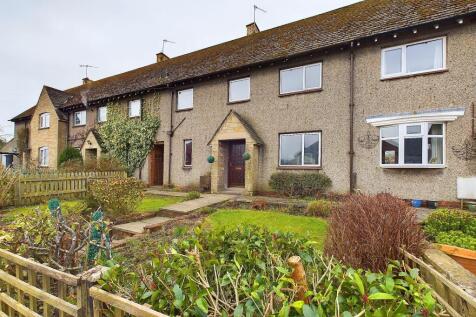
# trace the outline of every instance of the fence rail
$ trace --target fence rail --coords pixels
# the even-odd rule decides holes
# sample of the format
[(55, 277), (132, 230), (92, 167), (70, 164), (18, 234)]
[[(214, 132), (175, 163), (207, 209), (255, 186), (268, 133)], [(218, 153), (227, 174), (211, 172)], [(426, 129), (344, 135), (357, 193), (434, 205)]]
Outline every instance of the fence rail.
[(105, 179), (115, 177), (127, 177), (126, 172), (122, 171), (107, 171), (103, 172), (73, 172), (69, 173), (55, 172), (49, 172), (33, 174), (20, 175), (15, 188), (15, 204), (18, 205), (23, 204), (23, 205), (35, 203), (47, 199), (48, 197), (55, 196), (62, 198), (79, 198), (85, 196), (88, 188), (88, 184), (90, 180), (99, 179)]

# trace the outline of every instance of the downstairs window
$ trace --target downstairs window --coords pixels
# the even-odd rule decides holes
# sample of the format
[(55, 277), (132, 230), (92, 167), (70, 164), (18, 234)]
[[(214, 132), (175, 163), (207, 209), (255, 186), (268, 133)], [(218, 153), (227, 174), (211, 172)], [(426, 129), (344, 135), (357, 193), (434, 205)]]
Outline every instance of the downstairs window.
[(305, 133), (280, 134), (280, 152), (279, 165), (286, 167), (319, 167), (321, 160), (320, 156), (321, 136), (321, 132), (309, 132)]
[(444, 167), (445, 161), (445, 125), (442, 123), (417, 123), (393, 125), (381, 127), (380, 134), (381, 167), (404, 167), (409, 168), (440, 167)]

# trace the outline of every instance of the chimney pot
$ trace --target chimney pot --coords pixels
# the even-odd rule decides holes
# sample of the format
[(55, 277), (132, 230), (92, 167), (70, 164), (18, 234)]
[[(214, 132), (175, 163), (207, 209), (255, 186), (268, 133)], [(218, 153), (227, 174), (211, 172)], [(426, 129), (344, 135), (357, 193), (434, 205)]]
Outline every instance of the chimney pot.
[(165, 54), (162, 52), (160, 52), (156, 54), (156, 59), (157, 63), (164, 61), (169, 59), (169, 57)]
[(86, 84), (93, 81), (87, 77), (86, 77), (82, 79), (83, 84)]
[(251, 24), (246, 25), (247, 35), (248, 36), (253, 34), (258, 33), (260, 32), (259, 28), (255, 22), (249, 23)]

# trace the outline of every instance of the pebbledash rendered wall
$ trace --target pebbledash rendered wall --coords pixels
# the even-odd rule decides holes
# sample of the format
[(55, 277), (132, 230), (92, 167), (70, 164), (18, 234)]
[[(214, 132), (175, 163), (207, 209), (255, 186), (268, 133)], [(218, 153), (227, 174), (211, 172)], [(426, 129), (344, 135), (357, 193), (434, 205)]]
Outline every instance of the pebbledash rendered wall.
[[(389, 192), (404, 198), (416, 198), (436, 200), (456, 200), (456, 177), (476, 175), (476, 160), (468, 161), (460, 160), (453, 154), (452, 147), (461, 145), (471, 135), (471, 103), (476, 101), (476, 25), (465, 25), (443, 32), (413, 35), (355, 50), (355, 134), (354, 138), (355, 156), (356, 188), (369, 193)], [(258, 191), (268, 191), (268, 179), (275, 172), (284, 170), (278, 167), (279, 145), (279, 133), (310, 131), (322, 131), (322, 168), (318, 170), (307, 170), (291, 169), (290, 172), (324, 172), (333, 180), (333, 191), (344, 193), (349, 190), (349, 51), (325, 54), (310, 59), (269, 67), (238, 76), (251, 75), (251, 101), (235, 104), (227, 104), (228, 82), (232, 77), (212, 80), (180, 88), (194, 88), (194, 108), (188, 111), (176, 111), (174, 102), (173, 120), (174, 127), (184, 120), (176, 130), (172, 142), (172, 160), (171, 183), (179, 186), (198, 185), (200, 176), (211, 171), (207, 158), (211, 153), (208, 142), (227, 114), (232, 109), (248, 122), (264, 142), (260, 150), (258, 174)], [(369, 132), (373, 135), (379, 135), (378, 129), (364, 122), (367, 116), (421, 110), (443, 109), (457, 106), (466, 108), (465, 116), (447, 124), (446, 135), (446, 167), (441, 169), (383, 169), (379, 163), (379, 143), (370, 149), (360, 146), (359, 137), (365, 137)], [(388, 80), (380, 80), (380, 48), (435, 37), (447, 35), (447, 72)], [(322, 91), (281, 97), (279, 93), (279, 69), (322, 60)], [(169, 139), (167, 135), (170, 123), (171, 91), (161, 91), (160, 96), (160, 110), (161, 126), (156, 140), (164, 143), (164, 184), (168, 182)], [(193, 139), (193, 159), (192, 168), (183, 168), (183, 143), (185, 139)], [(142, 171), (142, 179), (147, 180), (148, 161)]]

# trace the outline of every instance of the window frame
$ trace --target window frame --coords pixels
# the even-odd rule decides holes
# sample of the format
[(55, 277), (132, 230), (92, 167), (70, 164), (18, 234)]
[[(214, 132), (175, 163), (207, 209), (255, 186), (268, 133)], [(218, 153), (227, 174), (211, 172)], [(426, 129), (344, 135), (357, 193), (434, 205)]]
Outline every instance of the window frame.
[[(51, 116), (49, 112), (44, 112), (39, 115), (39, 129), (46, 129), (50, 128)], [(43, 119), (46, 118), (47, 118), (47, 125), (44, 125), (43, 127)]]
[[(441, 168), (446, 168), (446, 122), (438, 122), (430, 121), (428, 122), (420, 122), (404, 123), (381, 126), (379, 130), (379, 166), (382, 168), (401, 168), (416, 169), (420, 168), (424, 169)], [(422, 164), (414, 163), (404, 163), (405, 155), (405, 144), (404, 146), (405, 139), (409, 139), (412, 138), (422, 138)], [(398, 164), (386, 164), (382, 163), (382, 140), (398, 139)], [(432, 164), (428, 163), (428, 138), (441, 138), (442, 140), (443, 156), (441, 164)], [(382, 127), (397, 126), (399, 131), (398, 137), (392, 137), (382, 138)], [(428, 134), (428, 128), (429, 124), (442, 124), (442, 135), (432, 135)], [(407, 127), (420, 125), (421, 129), (421, 133), (417, 134), (411, 134), (407, 133)]]
[[(87, 111), (85, 110), (79, 110), (81, 111), (77, 111), (73, 112), (73, 126), (76, 127), (85, 126), (87, 123)], [(79, 113), (84, 113), (84, 123), (82, 123), (76, 124), (76, 114), (78, 114)]]
[[(136, 99), (130, 100), (128, 102), (128, 118), (141, 118), (142, 116), (142, 111), (143, 103), (142, 99), (138, 98), (140, 99)], [(139, 106), (139, 114), (137, 115), (131, 115), (131, 103), (133, 103), (134, 102), (138, 102)]]
[[(302, 93), (313, 92), (322, 90), (323, 82), (323, 61), (318, 61), (309, 64), (305, 64), (297, 66), (287, 68), (283, 68), (279, 69), (279, 95), (282, 96), (297, 94)], [(303, 89), (291, 91), (284, 92), (282, 82), (283, 75), (282, 77), (283, 72), (294, 70), (299, 68), (303, 68), (303, 72), (302, 85)], [(305, 88), (306, 78), (306, 73), (305, 69), (308, 67), (315, 66), (320, 64), (320, 83), (319, 87)]]
[[(176, 100), (175, 104), (176, 108), (176, 111), (188, 111), (193, 109), (194, 107), (194, 87), (190, 87), (190, 88), (181, 89), (176, 91)], [(192, 100), (191, 105), (184, 108), (179, 108), (179, 96), (180, 92), (188, 91), (191, 90), (192, 92)]]
[[(247, 75), (242, 77), (230, 79), (228, 81), (228, 98), (227, 103), (230, 104), (240, 103), (247, 102), (251, 100), (251, 76)], [(234, 82), (242, 81), (244, 80), (248, 80), (248, 98), (244, 99), (232, 100), (230, 100), (231, 96), (231, 84)]]
[[(191, 168), (193, 164), (193, 143), (192, 139), (184, 139), (183, 142), (183, 167), (186, 168)], [(186, 149), (187, 143), (190, 143), (191, 147), (191, 151), (190, 164), (187, 165), (186, 162)]]
[[(439, 37), (431, 38), (414, 42), (407, 43), (395, 46), (387, 47), (381, 49), (381, 79), (385, 79), (401, 77), (416, 75), (421, 74), (431, 73), (443, 71), (447, 69), (446, 61), (447, 53), (447, 46), (446, 44), (447, 40), (447, 36), (441, 36)], [(406, 51), (408, 46), (429, 42), (436, 41), (438, 40), (442, 40), (442, 67), (433, 69), (413, 72), (406, 72), (407, 64), (407, 55)], [(385, 74), (385, 52), (393, 50), (402, 49), (401, 58), (401, 72), (397, 73), (389, 74)]]
[[(312, 131), (290, 132), (280, 133), (278, 136), (278, 142), (279, 146), (278, 151), (278, 167), (282, 169), (318, 169), (322, 168), (322, 130), (314, 130)], [(282, 136), (291, 136), (294, 135), (301, 135), (301, 165), (285, 165), (281, 164)], [(304, 164), (304, 143), (305, 145), (304, 139), (305, 135), (318, 135), (319, 137), (318, 160), (318, 164)]]
[[(38, 162), (40, 167), (48, 167), (49, 161), (49, 151), (48, 147), (44, 146), (43, 146), (38, 149), (39, 156), (38, 157)], [(46, 160), (44, 163), (43, 158), (42, 152), (46, 152)]]
[[(97, 108), (97, 122), (99, 123), (103, 123), (107, 121), (107, 106), (101, 106)], [(106, 113), (105, 114), (105, 120), (101, 120), (101, 118), (100, 113), (101, 109), (105, 109)]]

